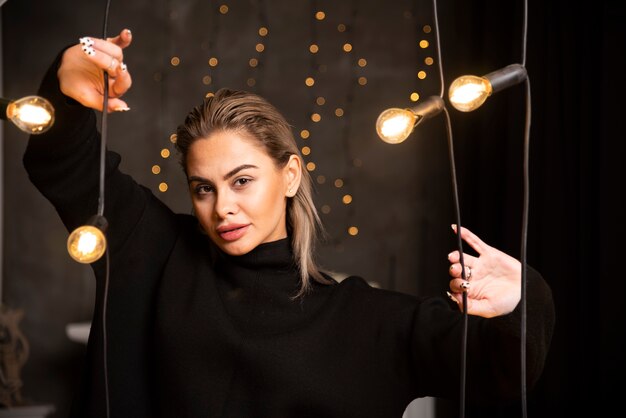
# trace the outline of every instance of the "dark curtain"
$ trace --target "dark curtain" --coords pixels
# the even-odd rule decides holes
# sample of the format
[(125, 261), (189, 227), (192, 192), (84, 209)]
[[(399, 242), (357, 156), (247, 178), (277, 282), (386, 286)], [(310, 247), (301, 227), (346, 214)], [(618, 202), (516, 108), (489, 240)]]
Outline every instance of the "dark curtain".
[[(541, 271), (553, 290), (557, 315), (556, 327), (550, 353), (540, 383), (529, 393), (528, 412), (529, 417), (608, 416), (618, 405), (623, 384), (620, 370), (624, 370), (624, 285), (622, 244), (618, 242), (624, 231), (620, 201), (623, 193), (621, 166), (624, 154), (623, 113), (619, 102), (626, 92), (620, 82), (623, 77), (625, 46), (624, 14), (615, 3), (601, 1), (578, 6), (566, 1), (536, 2), (529, 3), (527, 66), (532, 95), (532, 121), (530, 143), (530, 202), (527, 262)], [(458, 146), (457, 158), (461, 189), (462, 214), (464, 222), (482, 230), (483, 238), (513, 254), (519, 254), (521, 242), (522, 171), (524, 106), (524, 88), (521, 84), (491, 97), (480, 110), (470, 114), (453, 113)], [(450, 51), (447, 67), (451, 78), (466, 72), (486, 73), (521, 60), (521, 46), (516, 46), (523, 14), (522, 6), (496, 1), (475, 1), (444, 6), (448, 29), (443, 38)], [(467, 407), (466, 417), (521, 417), (521, 406), (516, 404), (493, 408)], [(442, 401), (438, 403), (438, 417), (458, 417), (458, 403)], [(465, 39), (459, 36), (466, 30), (473, 35)]]

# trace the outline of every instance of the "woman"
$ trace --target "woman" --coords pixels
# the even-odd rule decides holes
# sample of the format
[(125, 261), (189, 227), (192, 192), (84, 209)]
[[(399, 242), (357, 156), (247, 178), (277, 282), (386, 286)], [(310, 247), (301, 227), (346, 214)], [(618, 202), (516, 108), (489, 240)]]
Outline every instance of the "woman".
[[(469, 317), (466, 396), (471, 403), (514, 398), (519, 392), (520, 262), (485, 243), (465, 228), (458, 232), (480, 256), (464, 255), (469, 281), (462, 280), (458, 251), (450, 253), (450, 287), (455, 305), (442, 298), (423, 299), (370, 287), (362, 278), (350, 277), (338, 283), (319, 269), (312, 255), (319, 223), (311, 197), (311, 182), (284, 118), (267, 101), (248, 93), (222, 90), (191, 111), (178, 130), (177, 145), (188, 182), (195, 216), (174, 214), (149, 191), (118, 170), (120, 155), (107, 151), (105, 216), (109, 222), (110, 284), (106, 312), (107, 326), (106, 341), (100, 326), (92, 327), (84, 378), (72, 410), (75, 417), (104, 417), (109, 404), (111, 417), (400, 417), (411, 400), (424, 396), (457, 398), (459, 392), (461, 340), (464, 320), (456, 307), (467, 289)], [(23, 160), (33, 183), (52, 203), (70, 231), (94, 214), (97, 208), (100, 146), (94, 109), (102, 109), (102, 70), (110, 75), (108, 111), (129, 110), (121, 97), (133, 83), (124, 63), (123, 50), (132, 43), (130, 30), (108, 40), (87, 37), (62, 52), (43, 80), (39, 93), (54, 102), (57, 122), (46, 134), (31, 137)], [(554, 313), (550, 290), (539, 274), (529, 268), (527, 380), (531, 386), (540, 376), (552, 333)], [(105, 262), (93, 263), (97, 284), (94, 324), (102, 323)], [(104, 343), (107, 348), (107, 375), (102, 364)]]

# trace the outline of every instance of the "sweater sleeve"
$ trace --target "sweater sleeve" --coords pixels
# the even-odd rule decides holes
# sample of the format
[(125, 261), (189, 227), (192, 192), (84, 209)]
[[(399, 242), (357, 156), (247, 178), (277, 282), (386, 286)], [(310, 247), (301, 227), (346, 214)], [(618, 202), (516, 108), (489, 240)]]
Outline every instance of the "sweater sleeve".
[[(23, 159), (23, 163), (31, 181), (36, 187), (54, 206), (65, 226), (70, 231), (83, 224), (98, 211), (100, 176), (101, 137), (97, 127), (97, 120), (95, 112), (63, 94), (60, 89), (57, 74), (63, 55), (64, 49), (59, 54), (43, 78), (38, 94), (48, 99), (55, 108), (55, 122), (49, 131), (39, 135), (31, 135)], [(117, 153), (107, 150), (105, 157), (105, 195), (104, 215), (108, 222), (107, 237), (108, 248), (113, 253), (120, 249), (140, 220), (149, 201), (157, 201), (148, 189), (138, 184), (129, 176), (123, 173), (118, 168), (122, 158)]]
[[(107, 256), (91, 264), (96, 278), (96, 299), (92, 324), (102, 324), (106, 306), (107, 332), (106, 340), (101, 326), (93, 326), (90, 331), (85, 370), (72, 407), (71, 417), (104, 417), (107, 408), (102, 367), (103, 349), (108, 338), (108, 376), (111, 404), (123, 404), (128, 416), (146, 417), (155, 415), (151, 412), (152, 356), (154, 345), (151, 332), (153, 326), (156, 296), (160, 277), (180, 231), (180, 217), (174, 214), (146, 188), (118, 169), (121, 159), (117, 153), (107, 150), (105, 156), (105, 195), (104, 215), (108, 222), (107, 236)], [(31, 136), (22, 160), (32, 183), (51, 202), (68, 230), (72, 230), (81, 225), (98, 212), (100, 176), (101, 136), (98, 131), (96, 114), (60, 92), (57, 74), (63, 52), (61, 52), (44, 77), (39, 90), (40, 95), (50, 100), (55, 109), (55, 124), (44, 134)]]
[[(489, 319), (476, 316), (468, 315), (465, 392), (469, 403), (482, 404), (519, 399), (521, 392), (521, 355), (522, 313), (520, 304), (509, 314)], [(454, 399), (458, 397), (461, 380), (462, 360), (463, 314), (455, 307), (450, 309), (450, 303), (442, 298), (424, 300), (418, 307), (413, 326), (413, 359), (420, 395)], [(541, 375), (552, 337), (555, 319), (554, 305), (550, 288), (538, 272), (529, 267), (527, 275), (526, 310), (526, 386), (530, 391)]]

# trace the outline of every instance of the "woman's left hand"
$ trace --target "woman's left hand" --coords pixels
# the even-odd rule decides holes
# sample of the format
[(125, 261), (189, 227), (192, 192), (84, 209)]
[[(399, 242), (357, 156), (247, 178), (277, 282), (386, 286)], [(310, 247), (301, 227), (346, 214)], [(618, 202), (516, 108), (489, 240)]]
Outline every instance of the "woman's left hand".
[[(462, 311), (463, 291), (467, 291), (467, 314), (489, 317), (507, 314), (514, 310), (521, 298), (521, 264), (518, 260), (499, 250), (484, 243), (481, 239), (466, 228), (461, 227), (461, 238), (471, 246), (477, 253), (478, 257), (463, 253), (466, 280), (463, 279), (459, 250), (454, 251), (447, 256), (450, 263), (449, 273), (452, 278), (449, 284), (451, 291), (451, 298), (457, 303)], [(453, 230), (457, 232), (456, 225), (452, 225)]]

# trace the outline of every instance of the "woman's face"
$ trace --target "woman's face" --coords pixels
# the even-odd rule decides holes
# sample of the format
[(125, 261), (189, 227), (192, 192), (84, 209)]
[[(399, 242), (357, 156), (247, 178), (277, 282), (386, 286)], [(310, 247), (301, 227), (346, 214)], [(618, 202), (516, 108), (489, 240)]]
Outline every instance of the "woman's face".
[(260, 244), (287, 237), (286, 224), (286, 209), (287, 197), (295, 195), (299, 183), (301, 166), (299, 158), (293, 154), (284, 168), (278, 168), (264, 149), (255, 144), (255, 140), (234, 131), (216, 131), (206, 138), (196, 140), (189, 149), (186, 162), (189, 188), (195, 213), (200, 223), (213, 242), (226, 253), (232, 255), (241, 255), (249, 252)]

